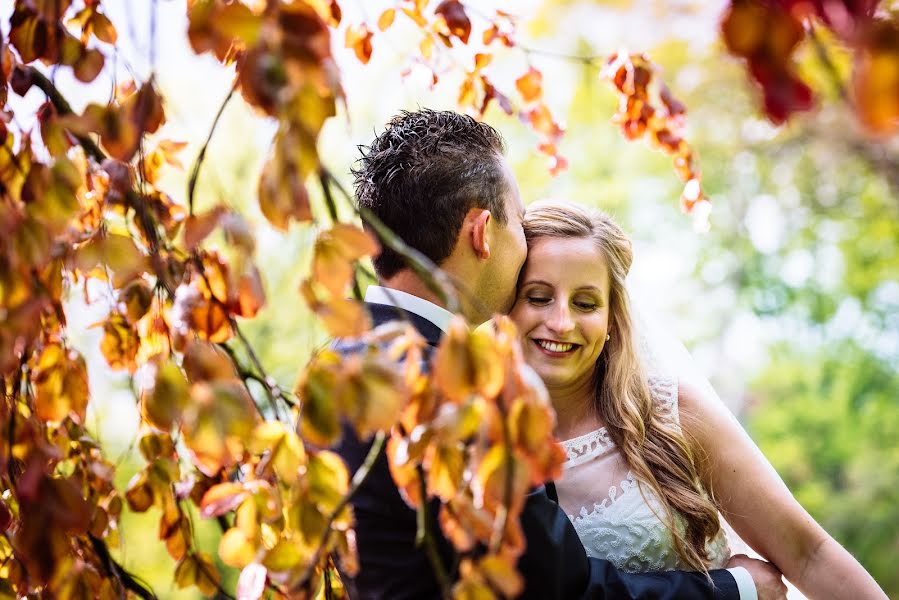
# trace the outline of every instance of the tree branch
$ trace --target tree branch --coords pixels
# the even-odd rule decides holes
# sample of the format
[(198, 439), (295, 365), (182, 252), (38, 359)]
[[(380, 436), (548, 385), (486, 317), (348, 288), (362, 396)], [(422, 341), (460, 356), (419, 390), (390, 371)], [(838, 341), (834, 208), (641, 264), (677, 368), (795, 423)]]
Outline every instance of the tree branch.
[(416, 516), (417, 520), (416, 545), (423, 548), (434, 571), (435, 577), (441, 590), (441, 594), (444, 600), (449, 600), (451, 596), (450, 580), (436, 546), (434, 533), (435, 525), (429, 510), (424, 473), (420, 464), (417, 468), (418, 474), (420, 502)]
[(151, 590), (138, 580), (113, 559), (105, 542), (92, 534), (88, 534), (94, 551), (96, 553), (107, 572), (122, 584), (128, 590), (134, 593), (145, 600), (157, 600), (157, 598)]
[(300, 590), (310, 579), (316, 566), (319, 562), (332, 532), (331, 528), (335, 520), (346, 507), (359, 488), (367, 479), (371, 471), (384, 449), (386, 438), (385, 431), (378, 431), (364, 461), (358, 470), (354, 473), (349, 490), (330, 514), (327, 520), (324, 533), (311, 560), (296, 584), (292, 587), (292, 591)]
[(188, 183), (187, 193), (189, 214), (194, 215), (194, 195), (200, 169), (206, 155), (207, 150), (224, 110), (233, 96), (238, 86), (238, 81), (235, 77), (235, 81), (226, 97), (221, 104), (213, 121), (212, 125), (205, 141), (199, 152), (192, 168), (190, 177)]

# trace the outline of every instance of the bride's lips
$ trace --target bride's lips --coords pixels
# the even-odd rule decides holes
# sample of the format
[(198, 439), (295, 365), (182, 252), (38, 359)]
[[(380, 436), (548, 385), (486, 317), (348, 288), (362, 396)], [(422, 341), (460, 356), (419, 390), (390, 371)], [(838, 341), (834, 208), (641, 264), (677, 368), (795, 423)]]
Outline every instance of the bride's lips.
[(581, 345), (565, 342), (558, 342), (553, 340), (537, 338), (530, 338), (533, 345), (542, 353), (547, 356), (555, 358), (562, 358), (572, 355)]

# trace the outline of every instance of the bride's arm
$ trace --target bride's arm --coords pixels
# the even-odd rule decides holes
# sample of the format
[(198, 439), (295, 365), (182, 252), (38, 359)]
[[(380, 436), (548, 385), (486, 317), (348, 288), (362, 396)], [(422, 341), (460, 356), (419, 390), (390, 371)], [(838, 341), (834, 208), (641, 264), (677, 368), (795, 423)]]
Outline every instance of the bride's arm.
[(708, 461), (705, 484), (714, 490), (726, 519), (740, 536), (754, 549), (771, 562), (803, 593), (816, 600), (828, 598), (886, 599), (886, 595), (861, 565), (812, 518), (794, 498), (776, 472), (727, 407), (718, 398), (682, 382), (679, 386), (679, 405), (682, 429), (698, 444)]

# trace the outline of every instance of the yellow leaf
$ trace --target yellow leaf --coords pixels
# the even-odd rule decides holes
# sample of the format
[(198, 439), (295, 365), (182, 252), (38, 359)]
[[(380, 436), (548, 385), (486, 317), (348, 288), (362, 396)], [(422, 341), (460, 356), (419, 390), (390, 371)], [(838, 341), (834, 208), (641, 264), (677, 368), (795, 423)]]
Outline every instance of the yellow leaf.
[(395, 8), (388, 8), (382, 12), (378, 19), (378, 27), (382, 32), (387, 30), (393, 23), (395, 18)]
[(165, 431), (169, 430), (176, 421), (180, 419), (181, 413), (190, 401), (190, 391), (189, 384), (180, 368), (173, 361), (169, 360), (161, 364), (154, 364), (153, 383), (141, 396), (143, 417), (154, 426)]
[(332, 446), (340, 436), (341, 430), (337, 409), (332, 396), (338, 379), (334, 369), (340, 360), (333, 352), (325, 351), (314, 360), (302, 377), (296, 388), (296, 395), (301, 399), (302, 405), (300, 431), (303, 436), (315, 445), (322, 447)]
[(511, 598), (518, 597), (523, 590), (524, 584), (522, 577), (518, 572), (513, 559), (495, 555), (489, 555), (480, 560), (478, 564), (478, 568), (484, 578), (490, 583), (492, 587), (499, 590), (504, 597)]
[(58, 421), (70, 415), (77, 423), (83, 423), (89, 397), (89, 391), (86, 364), (82, 356), (73, 349), (67, 349), (59, 344), (49, 344), (42, 350), (31, 378), (35, 388), (35, 408), (37, 416), (43, 420)]
[(252, 400), (243, 384), (235, 381), (217, 381), (193, 385), (192, 401), (183, 414), (181, 426), (185, 444), (191, 452), (196, 466), (207, 476), (213, 477), (222, 469), (235, 465), (242, 455), (257, 420), (257, 412)]
[(218, 549), (219, 555), (224, 563), (229, 566), (241, 569), (251, 563), (254, 559), (256, 555), (257, 545), (245, 535), (243, 531), (237, 527), (233, 527), (226, 532), (221, 538)]
[(261, 563), (271, 572), (282, 573), (294, 570), (311, 559), (314, 553), (314, 549), (297, 538), (279, 540), (266, 554)]
[(454, 443), (445, 445), (432, 445), (429, 449), (423, 464), (427, 477), (428, 494), (440, 497), (443, 501), (448, 501), (456, 495), (462, 482), (465, 466), (464, 446)]
[(111, 313), (103, 324), (104, 334), (100, 343), (100, 350), (111, 368), (117, 370), (126, 370), (133, 374), (137, 366), (136, 359), (140, 346), (140, 339), (136, 331), (128, 321), (124, 315), (117, 313)]
[(334, 395), (334, 401), (340, 410), (358, 431), (360, 438), (365, 439), (375, 432), (381, 430), (388, 431), (396, 422), (407, 396), (403, 380), (394, 363), (379, 361), (376, 357), (353, 355), (345, 360), (344, 372)]
[(309, 456), (306, 474), (306, 480), (310, 500), (316, 504), (322, 512), (329, 513), (334, 510), (349, 490), (349, 475), (345, 464), (340, 456), (330, 451), (321, 451)]

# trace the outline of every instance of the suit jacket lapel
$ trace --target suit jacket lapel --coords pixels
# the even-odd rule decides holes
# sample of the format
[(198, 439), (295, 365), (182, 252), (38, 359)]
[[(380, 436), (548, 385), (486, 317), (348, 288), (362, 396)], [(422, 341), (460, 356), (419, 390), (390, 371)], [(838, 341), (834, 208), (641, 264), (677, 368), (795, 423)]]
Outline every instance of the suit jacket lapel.
[(365, 304), (371, 315), (374, 326), (378, 326), (391, 321), (402, 320), (408, 320), (427, 341), (431, 346), (437, 346), (444, 334), (442, 330), (430, 321), (416, 314), (391, 305), (369, 303)]

